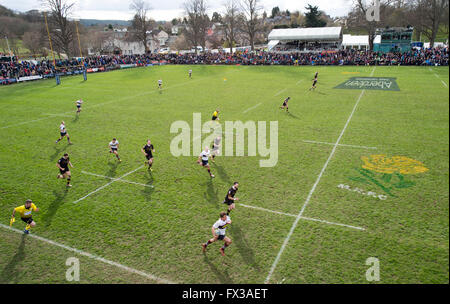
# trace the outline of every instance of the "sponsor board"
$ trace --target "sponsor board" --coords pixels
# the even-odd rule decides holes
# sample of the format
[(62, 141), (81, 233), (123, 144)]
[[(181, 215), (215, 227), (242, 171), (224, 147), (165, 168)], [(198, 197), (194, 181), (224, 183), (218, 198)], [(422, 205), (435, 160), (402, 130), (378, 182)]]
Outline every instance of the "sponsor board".
[(12, 83), (16, 83), (17, 81), (17, 79), (13, 78), (10, 78), (6, 79), (0, 79), (0, 84), (3, 85), (7, 85)]
[(395, 91), (401, 91), (396, 81), (396, 78), (384, 77), (353, 77), (345, 82), (335, 87), (334, 89), (343, 89), (366, 90), (374, 90)]
[(33, 80), (42, 79), (42, 76), (37, 75), (35, 76), (31, 76), (19, 77), (18, 82), (28, 81)]

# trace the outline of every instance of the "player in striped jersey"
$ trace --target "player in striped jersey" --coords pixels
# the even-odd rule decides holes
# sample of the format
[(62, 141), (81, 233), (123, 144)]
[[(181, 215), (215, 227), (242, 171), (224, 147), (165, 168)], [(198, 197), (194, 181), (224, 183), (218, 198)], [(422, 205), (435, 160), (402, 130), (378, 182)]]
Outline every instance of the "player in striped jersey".
[(60, 125), (60, 138), (55, 142), (57, 143), (63, 139), (65, 137), (67, 137), (68, 143), (71, 144), (72, 144), (70, 140), (69, 134), (68, 134), (65, 126), (65, 122), (63, 120)]
[(112, 153), (116, 155), (116, 156), (120, 163), (121, 161), (121, 160), (118, 154), (118, 150), (119, 144), (118, 140), (116, 138), (112, 138), (114, 139), (109, 143), (110, 153)]
[(80, 99), (76, 101), (77, 113), (76, 111), (77, 116), (81, 111), (81, 107), (83, 102), (84, 101)]
[(230, 218), (225, 212), (221, 212), (220, 214), (220, 218), (213, 224), (212, 228), (212, 232), (213, 238), (207, 241), (206, 243), (202, 244), (203, 252), (206, 252), (207, 246), (217, 241), (218, 240), (223, 240), (224, 244), (220, 249), (222, 256), (225, 256), (225, 249), (233, 242), (230, 238), (226, 236), (226, 227), (232, 223)]
[(220, 148), (221, 138), (220, 136), (215, 139), (214, 138), (214, 143), (212, 145), (212, 152), (211, 154), (212, 160), (211, 160), (214, 164), (215, 160), (215, 157), (219, 155), (220, 153)]
[(205, 150), (200, 154), (197, 162), (207, 169), (209, 174), (211, 178), (212, 178), (216, 177), (211, 173), (211, 170), (208, 162), (209, 158), (211, 155), (208, 147), (205, 147)]

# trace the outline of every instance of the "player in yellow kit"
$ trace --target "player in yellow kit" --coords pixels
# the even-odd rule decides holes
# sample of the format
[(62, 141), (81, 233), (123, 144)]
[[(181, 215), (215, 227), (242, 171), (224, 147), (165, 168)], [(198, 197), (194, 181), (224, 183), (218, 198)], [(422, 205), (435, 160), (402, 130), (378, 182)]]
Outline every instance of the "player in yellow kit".
[(219, 112), (218, 108), (213, 114), (212, 117), (212, 121), (219, 121), (219, 116), (218, 118)]
[(20, 214), (21, 219), (27, 224), (25, 229), (24, 230), (24, 234), (29, 234), (30, 229), (36, 225), (36, 224), (32, 218), (32, 211), (37, 212), (39, 211), (39, 207), (38, 209), (35, 204), (29, 199), (27, 199), (24, 205), (14, 208), (11, 219), (10, 226), (15, 220), (15, 216), (16, 212)]

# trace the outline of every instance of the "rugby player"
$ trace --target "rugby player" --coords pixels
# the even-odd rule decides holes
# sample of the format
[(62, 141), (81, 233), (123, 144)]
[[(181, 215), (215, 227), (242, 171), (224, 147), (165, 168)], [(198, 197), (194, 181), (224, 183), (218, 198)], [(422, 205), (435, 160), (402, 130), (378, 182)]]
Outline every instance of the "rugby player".
[(220, 148), (221, 138), (220, 136), (215, 139), (212, 145), (212, 152), (211, 154), (213, 164), (215, 161), (215, 157), (219, 155), (220, 153)]
[(288, 103), (290, 99), (290, 97), (287, 97), (284, 101), (282, 107), (281, 105), (280, 109), (286, 109), (287, 112), (289, 112), (288, 105)]
[(230, 238), (226, 236), (226, 230), (227, 226), (231, 224), (232, 222), (230, 218), (225, 212), (221, 212), (219, 220), (216, 221), (212, 227), (212, 232), (213, 238), (207, 241), (206, 243), (202, 244), (203, 253), (204, 252), (206, 252), (207, 246), (217, 241), (218, 240), (223, 240), (224, 241), (224, 245), (220, 248), (220, 252), (224, 257), (225, 255), (225, 249), (233, 242)]
[(112, 153), (116, 155), (117, 159), (118, 159), (120, 163), (121, 161), (121, 160), (118, 154), (118, 151), (119, 143), (116, 138), (112, 138), (114, 139), (109, 143), (110, 153)]
[(69, 156), (66, 152), (63, 157), (60, 159), (58, 161), (56, 165), (59, 168), (60, 172), (57, 176), (58, 179), (66, 179), (67, 177), (67, 187), (72, 187), (71, 183), (70, 185), (71, 177), (71, 173), (69, 168), (69, 164), (73, 169), (73, 166), (70, 160)]
[(72, 144), (70, 140), (69, 134), (68, 134), (65, 126), (65, 122), (63, 120), (60, 125), (60, 138), (55, 142), (57, 143), (63, 139), (65, 137), (67, 137), (68, 143), (71, 144)]
[(151, 139), (148, 139), (147, 144), (143, 146), (143, 147), (141, 150), (144, 154), (147, 160), (147, 161), (144, 162), (149, 165), (148, 169), (151, 171), (153, 171), (151, 167), (152, 167), (153, 159), (153, 153), (155, 153), (155, 150), (153, 145), (150, 140)]
[(81, 106), (83, 102), (84, 101), (80, 99), (76, 101), (77, 112), (75, 113), (79, 114), (81, 111)]
[(217, 110), (213, 113), (212, 117), (212, 121), (218, 121), (220, 120), (218, 116), (219, 114), (219, 109), (215, 109)]
[(211, 155), (208, 147), (205, 147), (205, 150), (200, 154), (197, 162), (207, 169), (209, 174), (211, 178), (212, 178), (216, 177), (211, 173), (211, 170), (208, 162), (209, 158)]
[(316, 89), (316, 85), (318, 81), (318, 72), (316, 72), (314, 77), (312, 87), (311, 86), (310, 90), (314, 90)]
[(223, 202), (223, 203), (228, 205), (227, 215), (229, 215), (234, 208), (235, 210), (235, 204), (234, 202), (239, 200), (239, 198), (235, 198), (235, 195), (238, 190), (239, 184), (238, 182), (235, 182), (231, 188), (229, 190)]
[(36, 223), (34, 221), (32, 217), (32, 211), (37, 212), (39, 211), (39, 207), (38, 209), (35, 204), (29, 199), (27, 199), (24, 205), (14, 208), (13, 211), (10, 223), (11, 226), (14, 222), (15, 220), (15, 216), (16, 212), (20, 214), (21, 218), (21, 220), (25, 222), (26, 224), (24, 231), (25, 234), (29, 234), (30, 232), (31, 227), (35, 227)]

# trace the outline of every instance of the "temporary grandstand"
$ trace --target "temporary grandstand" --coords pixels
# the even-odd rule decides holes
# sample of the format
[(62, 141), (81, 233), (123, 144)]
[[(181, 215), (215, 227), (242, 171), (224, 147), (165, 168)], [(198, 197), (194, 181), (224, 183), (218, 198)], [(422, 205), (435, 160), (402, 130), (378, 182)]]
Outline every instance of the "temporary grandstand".
[[(369, 48), (369, 36), (367, 35), (353, 35), (345, 34), (347, 35), (343, 35), (342, 48), (345, 49), (351, 49), (368, 50)], [(377, 45), (381, 43), (381, 35), (377, 35), (374, 40), (374, 44)]]
[(342, 27), (324, 27), (320, 28), (304, 28), (282, 29), (275, 29), (271, 31), (268, 37), (269, 42), (268, 45), (268, 50), (271, 52), (312, 52), (335, 51), (339, 50), (341, 48), (343, 37)]

